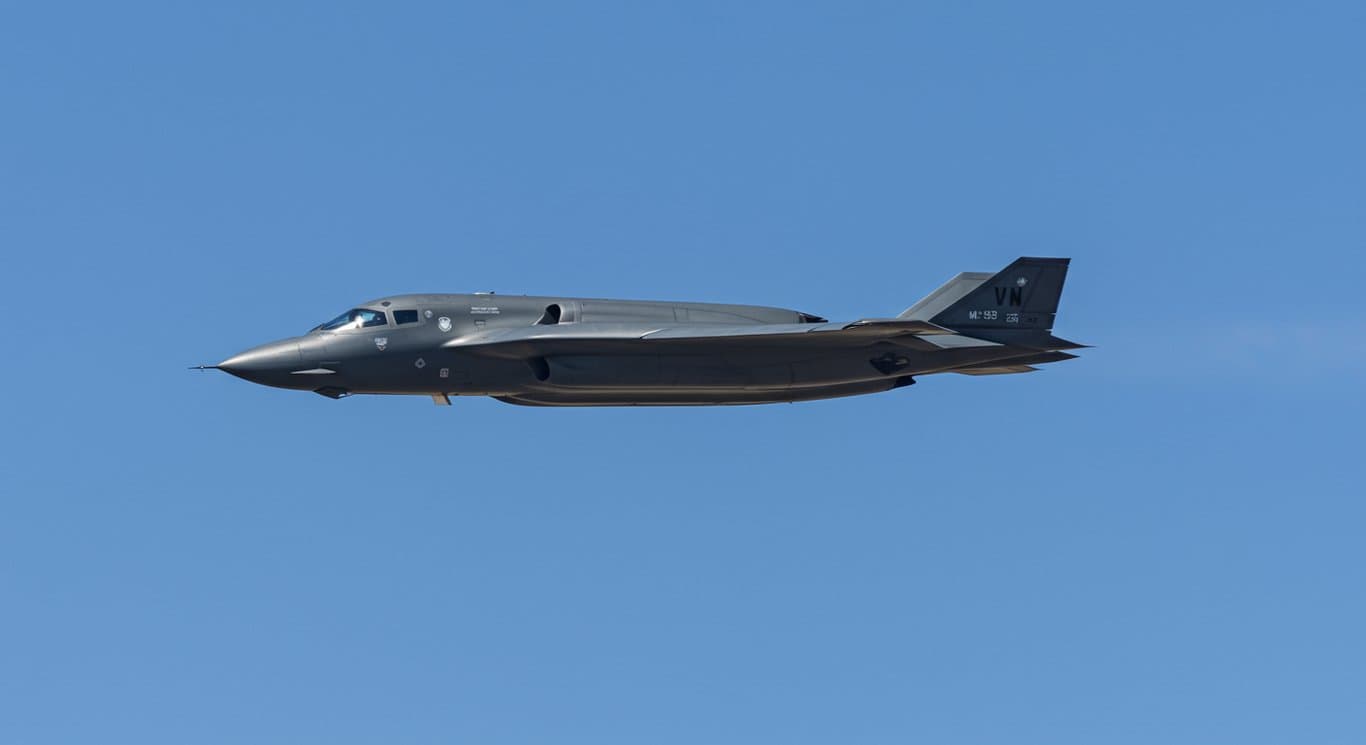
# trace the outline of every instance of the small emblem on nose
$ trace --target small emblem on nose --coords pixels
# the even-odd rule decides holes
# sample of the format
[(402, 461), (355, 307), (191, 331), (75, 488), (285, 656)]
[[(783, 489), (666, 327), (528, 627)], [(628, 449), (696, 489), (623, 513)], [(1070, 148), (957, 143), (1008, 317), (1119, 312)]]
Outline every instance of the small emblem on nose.
[(383, 351), (387, 348), (387, 337), (375, 337), (374, 342), (378, 350)]
[(450, 317), (442, 317), (438, 319), (438, 327), (443, 332), (450, 332), (452, 328), (452, 323)]

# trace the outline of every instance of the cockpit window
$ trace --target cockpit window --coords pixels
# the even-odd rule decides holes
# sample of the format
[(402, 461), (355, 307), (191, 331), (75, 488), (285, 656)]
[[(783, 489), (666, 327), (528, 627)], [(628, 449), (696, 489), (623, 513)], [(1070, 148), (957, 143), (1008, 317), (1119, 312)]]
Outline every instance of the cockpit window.
[(322, 330), (342, 330), (383, 326), (388, 323), (383, 312), (365, 309), (351, 309), (319, 327)]
[(418, 310), (395, 310), (393, 313), (396, 326), (409, 323), (416, 323), (418, 320)]

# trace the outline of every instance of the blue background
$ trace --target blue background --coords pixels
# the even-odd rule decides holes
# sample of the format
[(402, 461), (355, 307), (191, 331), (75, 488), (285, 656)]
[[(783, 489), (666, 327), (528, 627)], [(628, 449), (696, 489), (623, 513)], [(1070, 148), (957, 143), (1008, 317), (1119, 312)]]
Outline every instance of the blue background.
[[(682, 3), (8, 4), (0, 17), (0, 279), (6, 303), (0, 406), (0, 743), (1359, 743), (1366, 740), (1365, 314), (1361, 304), (1366, 226), (1366, 4), (1344, 3)], [(184, 370), (308, 328), (367, 298), (409, 291), (555, 294), (778, 304), (839, 319), (895, 314), (960, 270), (997, 270), (1019, 254), (1074, 257), (1056, 332), (1097, 348), (1031, 376), (923, 378), (914, 388), (854, 399), (752, 408), (537, 410), (470, 398), (440, 409), (424, 398), (360, 397), (338, 402)]]

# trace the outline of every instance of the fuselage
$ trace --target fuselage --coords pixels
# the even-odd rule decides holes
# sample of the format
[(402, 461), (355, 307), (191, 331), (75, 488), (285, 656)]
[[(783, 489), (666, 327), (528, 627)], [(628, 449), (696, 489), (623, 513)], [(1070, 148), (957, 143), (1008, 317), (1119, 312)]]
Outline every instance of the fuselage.
[(334, 398), (355, 394), (428, 395), (447, 403), (450, 396), (483, 395), (523, 405), (691, 405), (763, 403), (817, 399), (884, 391), (912, 384), (915, 376), (941, 372), (988, 375), (1031, 371), (1032, 365), (1070, 358), (1063, 350), (1081, 346), (1050, 335), (1067, 260), (1022, 258), (996, 275), (963, 273), (897, 317), (838, 323), (792, 309), (749, 305), (473, 294), (418, 294), (387, 297), (361, 304), (304, 334), (251, 349), (214, 366), (242, 378), (268, 386), (311, 391)]
[(671, 350), (667, 353), (572, 354), (498, 357), (445, 346), (451, 341), (498, 329), (573, 324), (676, 327), (824, 323), (826, 319), (789, 309), (753, 305), (500, 295), (490, 294), (421, 294), (392, 296), (364, 303), (301, 336), (264, 344), (220, 363), (217, 367), (250, 381), (275, 387), (314, 391), (336, 397), (353, 394), (484, 395), (529, 405), (692, 404), (763, 403), (873, 392), (907, 384), (889, 380), (861, 359), (813, 359), (803, 350), (775, 355), (773, 350), (751, 353), (741, 348)]

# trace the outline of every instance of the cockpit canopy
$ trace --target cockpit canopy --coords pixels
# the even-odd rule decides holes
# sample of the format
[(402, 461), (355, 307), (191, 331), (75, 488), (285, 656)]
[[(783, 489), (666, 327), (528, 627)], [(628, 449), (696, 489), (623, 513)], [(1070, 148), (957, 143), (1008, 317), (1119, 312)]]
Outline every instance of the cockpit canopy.
[(387, 325), (385, 312), (361, 308), (357, 308), (346, 311), (330, 321), (319, 326), (314, 329), (327, 331), (344, 330), (383, 326)]

